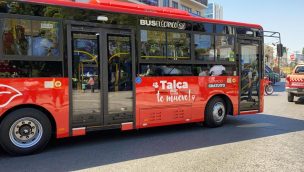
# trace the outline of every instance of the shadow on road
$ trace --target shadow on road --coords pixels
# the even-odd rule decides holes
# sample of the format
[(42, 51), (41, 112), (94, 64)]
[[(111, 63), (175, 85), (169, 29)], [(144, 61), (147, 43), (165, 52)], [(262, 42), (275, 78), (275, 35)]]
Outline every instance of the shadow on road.
[(64, 139), (53, 142), (45, 151), (40, 154), (22, 157), (10, 157), (0, 151), (0, 159), (1, 169), (5, 171), (17, 171), (21, 169), (25, 171), (64, 171), (79, 170), (89, 168), (137, 159), (183, 151), (220, 145), (260, 138), (300, 131), (304, 131), (304, 121), (300, 120), (276, 116), (262, 114), (260, 115), (245, 116), (235, 117), (229, 117), (226, 123), (223, 127), (213, 129), (202, 127), (196, 124), (174, 126), (141, 130), (137, 131), (123, 132), (114, 131), (108, 132), (99, 132), (93, 133), (87, 136), (74, 138)]
[(300, 97), (295, 103), (297, 104), (304, 105), (304, 97)]

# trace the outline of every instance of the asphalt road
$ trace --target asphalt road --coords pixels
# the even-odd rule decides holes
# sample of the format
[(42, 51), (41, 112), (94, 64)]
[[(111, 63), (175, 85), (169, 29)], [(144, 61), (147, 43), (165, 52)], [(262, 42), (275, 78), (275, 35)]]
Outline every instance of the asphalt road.
[(206, 128), (196, 124), (166, 127), (121, 133), (116, 131), (108, 132), (99, 132), (90, 134), (89, 136), (65, 139), (52, 142), (48, 148), (42, 153), (35, 155), (20, 157), (10, 157), (0, 150), (0, 171), (6, 172), (11, 171), (72, 171), (76, 170), (93, 171), (179, 171), (287, 171), (304, 171), (304, 99), (297, 100), (297, 103), (287, 103), (287, 95), (284, 91), (283, 83), (279, 83), (276, 87), (274, 95), (265, 97), (265, 111), (263, 114), (242, 116), (238, 117), (229, 117), (226, 123), (223, 127), (214, 129)]

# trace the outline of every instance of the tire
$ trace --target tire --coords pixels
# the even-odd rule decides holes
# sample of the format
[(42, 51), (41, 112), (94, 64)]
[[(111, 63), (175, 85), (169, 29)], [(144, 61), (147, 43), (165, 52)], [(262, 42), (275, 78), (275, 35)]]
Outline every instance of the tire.
[(218, 97), (214, 97), (216, 98), (212, 98), (208, 103), (206, 107), (205, 114), (205, 119), (204, 124), (208, 127), (214, 128), (217, 127), (222, 126), (226, 118), (227, 114), (227, 107), (225, 102), (222, 98)]
[(22, 108), (24, 109), (19, 109), (8, 114), (3, 120), (0, 125), (0, 143), (5, 151), (12, 155), (27, 155), (39, 152), (39, 151), (43, 150), (50, 140), (52, 131), (51, 124), (49, 120), (46, 115), (42, 112), (36, 109), (30, 108)]
[(294, 100), (294, 95), (292, 93), (288, 93), (288, 102), (293, 102)]
[(272, 85), (266, 85), (265, 87), (265, 91), (267, 95), (269, 95), (273, 94), (274, 90)]

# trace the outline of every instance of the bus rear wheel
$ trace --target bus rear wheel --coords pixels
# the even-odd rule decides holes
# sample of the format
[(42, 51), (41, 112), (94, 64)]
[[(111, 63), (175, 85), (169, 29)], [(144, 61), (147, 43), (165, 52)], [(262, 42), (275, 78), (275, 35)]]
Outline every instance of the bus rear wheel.
[(12, 112), (6, 116), (3, 120), (0, 125), (0, 143), (5, 151), (12, 155), (26, 155), (35, 153), (40, 151), (45, 148), (49, 141), (51, 137), (52, 130), (50, 121), (44, 113), (36, 109), (30, 108), (23, 108)]
[(208, 102), (205, 112), (205, 119), (204, 124), (208, 127), (214, 128), (217, 127), (222, 126), (224, 122), (227, 115), (226, 103), (225, 102), (222, 98), (218, 97), (215, 97)]

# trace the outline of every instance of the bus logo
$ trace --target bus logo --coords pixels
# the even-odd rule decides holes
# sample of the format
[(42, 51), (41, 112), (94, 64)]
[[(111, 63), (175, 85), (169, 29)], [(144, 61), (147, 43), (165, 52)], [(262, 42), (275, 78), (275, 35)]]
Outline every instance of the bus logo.
[[(158, 82), (154, 82), (152, 85), (156, 90), (157, 88), (156, 99), (158, 103), (163, 103), (186, 102), (194, 102), (196, 98), (196, 97), (192, 92), (192, 91), (189, 87), (189, 83), (187, 82), (179, 82), (175, 80), (171, 81), (162, 80)], [(167, 90), (167, 92), (163, 93), (162, 91), (159, 90)], [(182, 90), (184, 91), (179, 91)]]
[(140, 25), (143, 26), (157, 27), (161, 28), (165, 28), (176, 29), (185, 30), (186, 28), (186, 23), (170, 21), (160, 20), (161, 21), (155, 20), (149, 20), (141, 19), (140, 21)]
[(62, 83), (60, 81), (56, 81), (54, 84), (56, 88), (58, 88), (62, 86)]
[(22, 96), (22, 93), (16, 89), (10, 86), (2, 84), (0, 84), (0, 95), (1, 99), (0, 104), (0, 108), (2, 108), (6, 106), (13, 100), (17, 97), (20, 96)]

